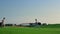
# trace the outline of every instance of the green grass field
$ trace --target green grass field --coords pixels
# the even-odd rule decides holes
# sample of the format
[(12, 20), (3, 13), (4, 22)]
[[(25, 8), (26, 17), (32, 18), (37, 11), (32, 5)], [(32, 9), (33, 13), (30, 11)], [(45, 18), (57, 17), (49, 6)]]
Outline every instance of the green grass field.
[(45, 27), (47, 26), (43, 27), (6, 27), (0, 28), (0, 34), (60, 34), (60, 26), (59, 28), (55, 27), (53, 29), (51, 25), (51, 27)]

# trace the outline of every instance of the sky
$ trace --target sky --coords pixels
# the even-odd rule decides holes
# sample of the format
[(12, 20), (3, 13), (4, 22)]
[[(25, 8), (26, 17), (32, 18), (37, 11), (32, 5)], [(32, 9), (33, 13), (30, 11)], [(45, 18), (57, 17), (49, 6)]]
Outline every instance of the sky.
[(5, 18), (5, 23), (19, 24), (22, 23), (29, 23), (33, 22), (34, 24), (36, 18), (39, 22), (44, 23), (56, 24), (57, 22), (57, 24), (60, 23), (60, 0), (0, 0), (0, 22), (4, 16), (6, 19)]

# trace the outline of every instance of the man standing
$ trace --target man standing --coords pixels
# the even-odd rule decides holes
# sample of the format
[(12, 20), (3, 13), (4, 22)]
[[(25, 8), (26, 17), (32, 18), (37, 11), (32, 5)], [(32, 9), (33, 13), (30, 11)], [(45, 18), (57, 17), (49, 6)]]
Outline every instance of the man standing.
[(0, 21), (0, 27), (4, 26), (4, 24), (5, 16), (2, 21), (1, 23)]

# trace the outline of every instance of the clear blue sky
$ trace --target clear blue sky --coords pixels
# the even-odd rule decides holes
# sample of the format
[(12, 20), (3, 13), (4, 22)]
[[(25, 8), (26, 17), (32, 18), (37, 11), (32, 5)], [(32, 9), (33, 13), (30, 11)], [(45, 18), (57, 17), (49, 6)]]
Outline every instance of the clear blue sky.
[(37, 18), (38, 20), (39, 21), (43, 23), (43, 22), (50, 23), (60, 23), (60, 0), (0, 0), (0, 21), (3, 17), (7, 17), (6, 18), (5, 22), (6, 21), (5, 23), (24, 23), (28, 22), (26, 23), (33, 22), (34, 22), (34, 19)]

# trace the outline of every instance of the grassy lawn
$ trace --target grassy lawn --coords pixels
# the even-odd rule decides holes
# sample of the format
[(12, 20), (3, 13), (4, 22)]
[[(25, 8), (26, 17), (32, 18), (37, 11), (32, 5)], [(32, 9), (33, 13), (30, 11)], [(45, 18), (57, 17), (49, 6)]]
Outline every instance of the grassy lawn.
[(0, 28), (0, 34), (60, 34), (60, 28), (39, 28), (41, 27), (37, 28), (31, 27), (32, 28), (28, 27), (3, 27), (5, 28)]

